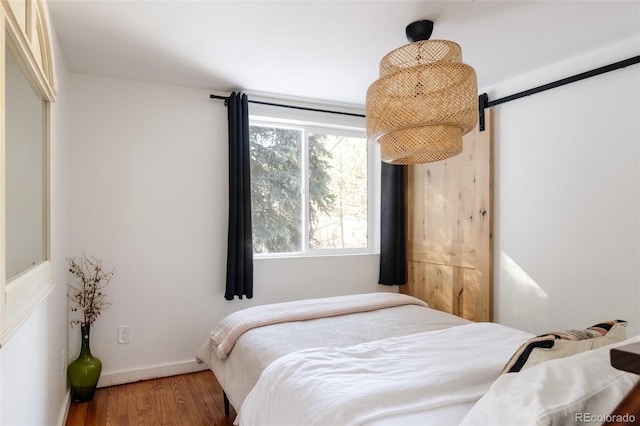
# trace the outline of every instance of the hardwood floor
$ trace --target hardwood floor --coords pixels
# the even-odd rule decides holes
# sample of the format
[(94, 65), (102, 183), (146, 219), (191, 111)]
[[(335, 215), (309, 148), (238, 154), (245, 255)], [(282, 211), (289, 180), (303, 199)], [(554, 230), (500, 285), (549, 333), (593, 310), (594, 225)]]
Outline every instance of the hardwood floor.
[(224, 415), (222, 390), (211, 370), (195, 373), (138, 382), (129, 384), (97, 389), (93, 400), (85, 403), (72, 403), (68, 415), (66, 426), (124, 426), (141, 425), (158, 426), (162, 425), (171, 426), (231, 426), (235, 416), (233, 406), (229, 417)]

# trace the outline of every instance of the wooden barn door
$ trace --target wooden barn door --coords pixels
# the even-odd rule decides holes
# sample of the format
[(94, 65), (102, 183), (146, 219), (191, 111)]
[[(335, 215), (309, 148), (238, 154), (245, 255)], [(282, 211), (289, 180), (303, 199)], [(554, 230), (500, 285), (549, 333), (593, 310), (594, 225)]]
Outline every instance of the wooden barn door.
[(486, 130), (480, 133), (477, 127), (463, 138), (463, 151), (460, 155), (443, 161), (409, 166), (407, 184), (407, 232), (408, 284), (400, 287), (400, 291), (426, 301), (433, 308), (447, 312), (475, 321), (492, 321), (492, 198), (491, 117), (490, 110), (485, 110)]

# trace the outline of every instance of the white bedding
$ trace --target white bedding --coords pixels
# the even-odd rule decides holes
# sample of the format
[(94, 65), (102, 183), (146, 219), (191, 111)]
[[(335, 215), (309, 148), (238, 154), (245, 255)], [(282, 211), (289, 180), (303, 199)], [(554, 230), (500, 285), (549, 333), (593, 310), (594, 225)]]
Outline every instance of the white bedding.
[[(640, 341), (640, 336), (636, 336), (621, 342), (561, 358), (546, 361), (516, 373), (511, 373), (500, 376), (493, 384), (490, 389), (470, 411), (461, 424), (468, 426), (510, 426), (514, 425), (531, 426), (560, 425), (564, 426), (601, 424), (603, 420), (594, 420), (593, 418), (606, 418), (640, 379), (639, 375), (615, 369), (610, 363), (610, 352), (613, 347), (626, 345)], [(630, 417), (621, 421), (629, 425), (637, 425), (640, 419)]]
[(365, 342), (433, 330), (443, 329), (458, 325), (471, 323), (465, 319), (419, 305), (406, 305), (371, 311), (311, 320), (280, 323), (249, 330), (238, 339), (232, 351), (226, 359), (222, 360), (217, 357), (208, 338), (198, 350), (197, 358), (206, 363), (213, 372), (225, 391), (232, 405), (239, 411), (244, 399), (255, 384), (263, 370), (275, 360), (289, 353), (305, 349), (327, 346), (336, 347), (345, 347)]
[[(529, 338), (530, 334), (494, 323), (470, 323), (449, 328), (374, 341), (347, 347), (328, 347), (298, 351), (277, 359), (266, 368), (244, 402), (240, 411), (240, 424), (245, 426), (260, 425), (347, 425), (378, 424), (388, 418), (411, 418), (412, 414), (460, 406), (468, 407), (480, 398), (490, 387), (504, 365), (516, 348)], [(458, 410), (462, 419), (466, 411)]]
[[(419, 305), (405, 305), (376, 310), (308, 320), (278, 323), (247, 329), (237, 340), (228, 358), (219, 360), (210, 338), (198, 349), (197, 357), (212, 369), (245, 425), (323, 425), (364, 424), (368, 426), (509, 425), (515, 420), (514, 409), (523, 417), (518, 424), (542, 424), (531, 413), (543, 418), (561, 415), (563, 424), (578, 413), (589, 412), (608, 413), (639, 379), (630, 373), (622, 374), (608, 365), (608, 347), (564, 359), (547, 361), (520, 373), (503, 376), (493, 383), (501, 369), (518, 346), (532, 336), (526, 333), (492, 323), (476, 323)], [(601, 386), (601, 380), (585, 387), (585, 372), (591, 378), (606, 377), (606, 386)], [(567, 380), (567, 374), (573, 370), (576, 378)], [(572, 391), (565, 392), (566, 386), (573, 386)]]

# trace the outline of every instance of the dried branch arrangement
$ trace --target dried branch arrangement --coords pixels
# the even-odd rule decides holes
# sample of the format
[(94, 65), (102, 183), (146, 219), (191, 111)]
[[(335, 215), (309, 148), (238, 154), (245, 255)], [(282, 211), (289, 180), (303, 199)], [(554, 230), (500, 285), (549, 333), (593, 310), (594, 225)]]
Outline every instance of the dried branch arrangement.
[(109, 307), (112, 304), (106, 300), (104, 289), (109, 283), (114, 273), (114, 269), (109, 272), (104, 272), (102, 268), (102, 261), (92, 257), (88, 257), (83, 253), (82, 257), (78, 260), (75, 258), (67, 258), (70, 267), (69, 271), (78, 278), (78, 286), (69, 285), (68, 296), (72, 303), (70, 310), (73, 312), (81, 312), (83, 318), (70, 321), (72, 326), (76, 324), (82, 325), (91, 325), (101, 314), (103, 310)]

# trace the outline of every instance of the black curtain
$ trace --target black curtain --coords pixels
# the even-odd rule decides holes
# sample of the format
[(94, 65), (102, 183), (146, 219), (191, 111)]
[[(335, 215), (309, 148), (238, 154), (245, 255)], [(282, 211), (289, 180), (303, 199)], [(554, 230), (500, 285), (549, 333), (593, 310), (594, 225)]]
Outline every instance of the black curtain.
[(405, 206), (404, 183), (406, 166), (383, 163), (381, 173), (381, 220), (380, 261), (379, 284), (390, 285), (399, 285), (406, 284), (407, 278), (407, 269), (405, 227)]
[(247, 95), (233, 92), (227, 100), (229, 132), (229, 213), (228, 236), (227, 269), (225, 299), (233, 300), (235, 296), (253, 298), (253, 259), (251, 213), (250, 159), (249, 152), (249, 133), (248, 100)]

